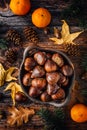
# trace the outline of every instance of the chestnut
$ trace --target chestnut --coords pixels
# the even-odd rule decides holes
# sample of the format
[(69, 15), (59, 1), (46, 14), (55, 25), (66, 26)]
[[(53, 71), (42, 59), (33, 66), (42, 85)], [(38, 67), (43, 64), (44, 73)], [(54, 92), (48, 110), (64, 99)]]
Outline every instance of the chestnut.
[(61, 73), (59, 73), (60, 77), (59, 81), (58, 82), (59, 84), (63, 84), (66, 80), (68, 78)]
[(43, 78), (36, 78), (32, 80), (32, 86), (41, 90), (44, 89), (45, 89), (46, 85), (46, 80)]
[(31, 73), (26, 73), (23, 78), (23, 85), (28, 86), (30, 86), (31, 82)]
[(41, 101), (46, 102), (50, 101), (51, 100), (51, 96), (49, 95), (48, 94), (45, 90), (44, 94), (43, 92), (40, 97)]
[(44, 52), (40, 52), (40, 51), (36, 53), (35, 52), (34, 57), (35, 61), (40, 65), (44, 65), (44, 64), (46, 60), (46, 54)]
[(64, 65), (61, 70), (64, 75), (67, 76), (71, 76), (73, 74), (73, 70), (72, 67), (68, 65)]
[(37, 66), (33, 69), (32, 73), (31, 78), (39, 78), (45, 75), (45, 71), (43, 67), (39, 66)]
[(65, 83), (64, 81), (62, 85), (64, 86), (67, 86), (69, 82), (69, 80), (67, 76)]
[(51, 96), (53, 100), (60, 100), (65, 98), (65, 91), (61, 88), (59, 89), (58, 90), (55, 94), (51, 95)]
[(29, 88), (29, 96), (33, 97), (37, 97), (43, 92), (37, 88), (36, 88), (32, 86)]
[(31, 57), (29, 57), (25, 59), (24, 64), (24, 68), (26, 71), (30, 71), (32, 68), (33, 70), (33, 68), (36, 64), (35, 60)]
[(18, 102), (22, 102), (26, 100), (27, 99), (25, 95), (21, 92), (17, 92), (15, 95), (15, 100)]
[(50, 96), (51, 95), (57, 92), (57, 91), (60, 87), (56, 84), (50, 85), (52, 84), (48, 84), (47, 87), (47, 92)]
[(45, 67), (46, 72), (52, 72), (57, 70), (57, 66), (56, 63), (55, 63), (51, 60), (47, 60), (45, 63), (44, 69)]
[(64, 65), (64, 61), (63, 58), (60, 54), (56, 53), (54, 55), (53, 53), (52, 60), (60, 67), (62, 67)]
[(49, 73), (46, 73), (46, 79), (49, 84), (56, 84), (60, 78), (60, 76), (58, 72), (53, 72)]

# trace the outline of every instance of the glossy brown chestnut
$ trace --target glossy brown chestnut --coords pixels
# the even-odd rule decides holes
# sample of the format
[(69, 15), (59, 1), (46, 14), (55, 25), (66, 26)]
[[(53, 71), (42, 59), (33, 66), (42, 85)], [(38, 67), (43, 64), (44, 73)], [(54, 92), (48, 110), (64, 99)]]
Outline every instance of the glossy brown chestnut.
[(46, 56), (44, 52), (40, 52), (40, 51), (36, 53), (35, 52), (34, 57), (35, 61), (40, 65), (44, 65), (44, 64), (46, 60)]
[(73, 74), (73, 70), (71, 66), (67, 65), (64, 65), (62, 68), (62, 73), (66, 76), (71, 76)]
[(44, 89), (45, 89), (46, 85), (46, 80), (43, 78), (36, 78), (32, 80), (32, 86), (41, 90)]
[(59, 89), (58, 90), (55, 94), (51, 95), (51, 96), (53, 100), (60, 100), (65, 98), (65, 91), (61, 88)]
[(49, 84), (56, 84), (60, 78), (60, 76), (58, 72), (53, 72), (49, 73), (46, 73), (46, 79)]
[(30, 73), (26, 73), (23, 78), (23, 85), (28, 86), (30, 86), (31, 82), (31, 74)]
[(29, 88), (29, 96), (33, 97), (37, 97), (43, 92), (39, 90), (39, 89), (32, 86)]
[(63, 84), (66, 80), (68, 78), (61, 73), (59, 73), (60, 77), (59, 81), (58, 82), (59, 84)]
[(66, 86), (67, 86), (69, 82), (69, 81), (68, 77), (67, 77), (65, 82), (61, 85)]
[(43, 92), (40, 97), (41, 101), (46, 102), (50, 101), (51, 100), (51, 96), (49, 95), (48, 94), (45, 90), (44, 94)]
[(45, 71), (44, 68), (38, 65), (38, 66), (35, 67), (32, 72), (31, 78), (39, 78), (45, 75)]
[(54, 55), (53, 53), (52, 60), (60, 67), (62, 67), (64, 65), (64, 61), (63, 58), (60, 54), (56, 53)]
[(15, 95), (15, 100), (18, 102), (22, 102), (26, 100), (27, 98), (23, 93), (19, 92), (18, 91)]
[(25, 59), (24, 64), (24, 68), (26, 71), (30, 71), (32, 68), (33, 70), (33, 68), (36, 64), (35, 60), (31, 57), (29, 57)]
[(57, 66), (56, 63), (55, 63), (51, 60), (47, 60), (45, 63), (44, 69), (45, 67), (46, 72), (52, 72), (57, 70)]
[(52, 84), (48, 84), (47, 87), (47, 93), (50, 95), (55, 94), (60, 87), (56, 84), (50, 85)]

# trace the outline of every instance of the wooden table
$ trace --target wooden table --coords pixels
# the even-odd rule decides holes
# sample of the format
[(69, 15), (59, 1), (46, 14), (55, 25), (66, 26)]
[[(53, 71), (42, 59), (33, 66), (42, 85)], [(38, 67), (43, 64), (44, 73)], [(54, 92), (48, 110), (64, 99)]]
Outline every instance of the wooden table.
[[(50, 0), (33, 0), (31, 1), (32, 5), (30, 12), (27, 15), (23, 16), (18, 16), (14, 15), (9, 9), (7, 12), (1, 12), (0, 10), (0, 22), (1, 22), (5, 25), (0, 26), (0, 38), (2, 38), (8, 29), (9, 28), (18, 30), (20, 33), (21, 35), (21, 32), (25, 26), (30, 26), (34, 28), (37, 32), (40, 39), (40, 45), (44, 45), (45, 47), (49, 45), (51, 45), (51, 47), (55, 49), (55, 47), (58, 49), (58, 46), (53, 46), (55, 45), (49, 39), (50, 36), (53, 35), (53, 28), (54, 26), (60, 28), (61, 30), (61, 24), (62, 26), (61, 19), (61, 15), (60, 15), (62, 10), (69, 6), (70, 2), (65, 2), (62, 0), (57, 1), (57, 0), (54, 3), (53, 1), (49, 2)], [(46, 35), (43, 30), (43, 29), (36, 28), (32, 23), (31, 20), (31, 15), (34, 10), (39, 7), (45, 7), (51, 12), (52, 16), (52, 20), (50, 26), (49, 24), (50, 32), (50, 33)], [(85, 69), (80, 66), (82, 58), (83, 58), (83, 52), (86, 53), (87, 47), (87, 31), (84, 31), (75, 41), (76, 43), (80, 43), (81, 48), (82, 52), (80, 57), (70, 56), (69, 56), (73, 63), (75, 67), (76, 77), (76, 79), (80, 84), (82, 88), (87, 88), (87, 81), (81, 80), (81, 74), (85, 71), (83, 70)], [(78, 103), (78, 102), (83, 103), (84, 101), (85, 100), (81, 100), (79, 101), (75, 92), (72, 92), (71, 99), (67, 106), (65, 106), (63, 107), (65, 111), (66, 115), (65, 124), (67, 128), (67, 130), (87, 130), (87, 123), (77, 123), (71, 120), (70, 115), (70, 110), (73, 104)], [(44, 123), (41, 120), (41, 119), (35, 116), (34, 116), (31, 121), (26, 124), (25, 124), (20, 127), (9, 127), (6, 122), (6, 119), (0, 120), (0, 130), (43, 130)], [(8, 93), (4, 93), (6, 97), (6, 98), (0, 101), (0, 109), (6, 110), (8, 106), (12, 106), (12, 101), (10, 97), (8, 97)], [(78, 21), (71, 19), (70, 20), (66, 20), (70, 26), (71, 32), (74, 32), (82, 30), (82, 28), (78, 27)], [(50, 109), (55, 109), (55, 107), (53, 106), (47, 106), (39, 104), (36, 104), (29, 101), (28, 103), (20, 104), (17, 105), (22, 105), (28, 107), (34, 108), (35, 109), (39, 109), (43, 107), (50, 107)], [(22, 60), (22, 57), (16, 60), (18, 61), (17, 62), (11, 65), (19, 67)], [(6, 87), (4, 86), (0, 88), (0, 91), (3, 92), (3, 89)], [(2, 53), (0, 53), (0, 58), (4, 58), (4, 54), (2, 57)], [(3, 63), (3, 61), (0, 62)], [(2, 52), (1, 49), (0, 51)], [(23, 56), (23, 51), (22, 54)], [(20, 54), (20, 51), (19, 52)]]

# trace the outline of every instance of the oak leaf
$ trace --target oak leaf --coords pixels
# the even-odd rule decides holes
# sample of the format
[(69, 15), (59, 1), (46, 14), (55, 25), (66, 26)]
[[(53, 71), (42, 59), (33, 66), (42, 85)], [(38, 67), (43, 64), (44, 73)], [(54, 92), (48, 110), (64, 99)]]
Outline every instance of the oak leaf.
[(15, 105), (15, 96), (17, 92), (21, 92), (24, 93), (20, 85), (15, 82), (12, 82), (8, 84), (4, 91), (11, 90), (11, 95), (13, 102), (14, 107)]
[(9, 82), (9, 81), (13, 80), (17, 80), (15, 77), (11, 76), (14, 70), (18, 68), (14, 67), (11, 67), (7, 70), (6, 71), (1, 63), (0, 64), (0, 86), (4, 85), (5, 81)]
[(51, 38), (48, 38), (53, 41), (54, 41), (55, 44), (65, 44), (63, 43), (68, 44), (66, 43), (76, 44), (72, 41), (75, 39), (80, 35), (83, 31), (72, 33), (70, 33), (69, 26), (64, 19), (63, 21), (62, 19), (63, 25), (62, 24), (61, 38), (60, 39), (55, 37)]
[(34, 109), (25, 108), (20, 106), (18, 108), (14, 107), (9, 107), (8, 109), (9, 113), (11, 113), (11, 115), (9, 115), (7, 119), (7, 123), (11, 126), (15, 125), (16, 123), (18, 127), (19, 125), (20, 127), (23, 123), (27, 123), (28, 122), (30, 117), (35, 114), (35, 113)]

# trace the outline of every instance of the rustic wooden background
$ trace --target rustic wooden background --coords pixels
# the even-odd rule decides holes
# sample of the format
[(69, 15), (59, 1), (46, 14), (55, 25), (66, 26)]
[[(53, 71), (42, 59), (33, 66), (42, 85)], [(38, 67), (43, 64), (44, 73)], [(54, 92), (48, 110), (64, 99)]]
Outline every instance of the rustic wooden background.
[[(22, 36), (22, 34), (21, 33), (24, 27), (28, 25), (34, 28), (37, 32), (40, 39), (40, 45), (44, 45), (45, 47), (49, 45), (51, 45), (51, 47), (55, 49), (56, 47), (58, 50), (58, 46), (54, 46), (53, 43), (54, 42), (49, 41), (49, 39), (48, 38), (53, 35), (53, 28), (54, 26), (59, 28), (60, 30), (62, 25), (61, 20), (61, 12), (71, 4), (72, 0), (67, 1), (69, 2), (65, 2), (62, 0), (31, 0), (31, 9), (29, 13), (27, 15), (23, 16), (17, 16), (12, 13), (11, 10), (9, 10), (5, 12), (0, 11), (0, 21), (2, 24), (2, 26), (0, 26), (0, 38), (4, 37), (5, 34), (8, 29), (12, 28), (18, 30)], [(49, 24), (50, 32), (48, 35), (44, 34), (44, 33), (43, 29), (39, 29), (34, 26), (31, 21), (31, 15), (34, 10), (39, 7), (45, 7), (51, 12), (52, 16), (52, 20), (50, 26)], [(81, 80), (81, 75), (84, 71), (84, 70), (80, 65), (83, 58), (83, 53), (86, 53), (87, 47), (87, 32), (85, 29), (84, 33), (83, 33), (75, 40), (77, 44), (80, 43), (81, 52), (81, 56), (79, 57), (69, 56), (71, 59), (75, 67), (76, 77), (82, 88), (86, 88), (87, 86), (87, 82), (83, 80)], [(84, 101), (82, 97), (80, 101), (79, 101), (75, 92), (72, 92), (71, 99), (67, 106), (64, 106), (63, 108), (66, 114), (65, 124), (67, 128), (67, 130), (87, 130), (87, 123), (77, 123), (72, 121), (70, 117), (70, 110), (72, 106), (72, 105), (78, 102), (83, 103)], [(30, 122), (27, 123), (20, 127), (9, 127), (6, 122), (6, 119), (0, 120), (0, 130), (43, 130), (44, 123), (43, 122), (40, 118), (35, 115)], [(9, 93), (4, 93), (3, 91), (3, 90), (5, 87), (4, 85), (3, 88), (0, 88), (1, 93), (2, 91), (5, 95), (5, 98), (2, 100), (0, 100), (0, 109), (4, 109), (6, 112), (6, 110), (8, 106), (12, 106), (12, 101), (10, 97), (9, 98)], [(74, 32), (82, 30), (82, 28), (78, 27), (78, 19), (71, 19), (67, 20), (66, 18), (66, 20), (70, 26), (71, 32)], [(20, 104), (17, 105), (21, 105), (33, 108), (36, 110), (41, 109), (39, 108), (46, 107), (51, 109), (55, 109), (55, 107), (53, 106), (47, 106), (33, 103), (29, 101), (28, 102)], [(22, 60), (22, 55), (17, 61), (15, 64), (11, 64), (19, 67)], [(0, 58), (3, 57), (3, 58), (5, 57), (2, 53), (1, 49), (0, 52), (1, 50), (0, 57)], [(23, 56), (23, 52), (22, 50), (22, 54)], [(21, 53), (20, 50), (19, 53)], [(2, 62), (3, 64), (3, 59)]]

